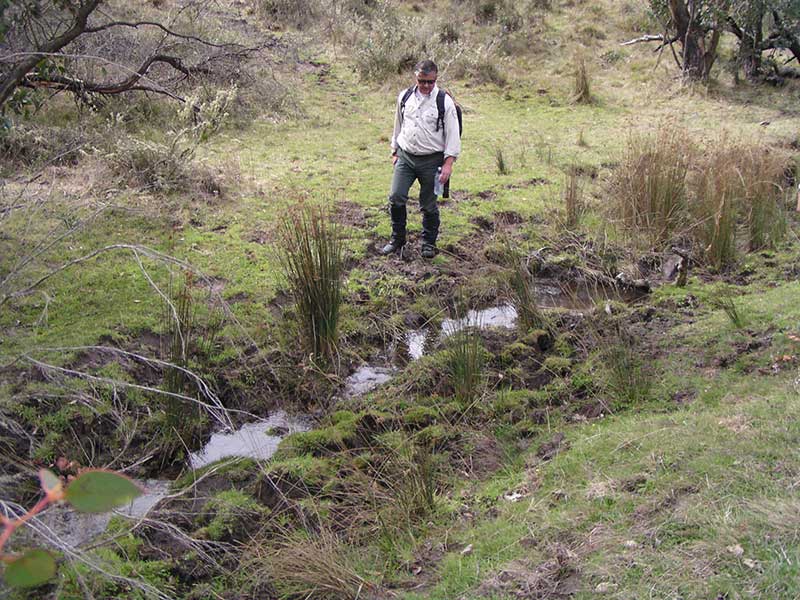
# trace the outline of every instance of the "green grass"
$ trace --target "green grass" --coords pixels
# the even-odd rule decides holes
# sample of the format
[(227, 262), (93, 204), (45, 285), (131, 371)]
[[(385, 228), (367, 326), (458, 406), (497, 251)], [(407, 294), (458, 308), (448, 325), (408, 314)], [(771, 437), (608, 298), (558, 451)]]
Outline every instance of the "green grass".
[[(599, 585), (610, 598), (798, 597), (797, 504), (793, 491), (800, 469), (796, 365), (798, 325), (796, 223), (789, 214), (790, 239), (767, 252), (739, 256), (725, 279), (736, 282), (736, 310), (745, 318), (738, 328), (713, 301), (722, 288), (704, 272), (691, 272), (687, 288), (661, 287), (647, 301), (656, 307), (653, 338), (642, 359), (659, 370), (645, 402), (620, 403), (613, 414), (585, 422), (572, 412), (577, 387), (596, 399), (602, 374), (596, 351), (587, 362), (561, 338), (557, 357), (513, 341), (489, 339), (491, 349), (512, 361), (517, 351), (560, 376), (544, 390), (510, 389), (523, 398), (536, 393), (537, 405), (498, 398), (531, 372), (501, 373), (492, 351), (486, 354), (492, 376), (469, 415), (440, 389), (446, 377), (442, 352), (411, 365), (390, 397), (372, 396), (406, 434), (435, 441), (436, 489), (426, 488), (424, 518), (390, 543), (367, 530), (353, 547), (331, 538), (316, 548), (323, 557), (332, 549), (346, 557), (344, 577), (401, 583), (420, 563), (422, 589), (397, 594), (407, 599), (514, 598), (515, 573), (540, 574), (545, 584), (573, 569), (580, 576), (576, 598), (594, 598)], [(323, 374), (303, 372), (274, 242), (282, 217), (301, 203), (321, 207), (338, 216), (348, 256), (338, 351), (347, 367), (383, 354), (410, 315), (438, 326), (442, 304), (459, 279), (478, 297), (495, 300), (497, 265), (481, 258), (499, 233), (476, 223), (498, 224), (497, 213), (515, 211), (524, 221), (511, 227), (514, 241), (527, 249), (551, 245), (564, 171), (579, 167), (585, 208), (573, 234), (588, 247), (615, 247), (622, 239), (604, 213), (613, 198), (607, 181), (623, 155), (627, 132), (649, 136), (664, 117), (711, 148), (723, 127), (779, 145), (800, 123), (794, 111), (796, 84), (777, 90), (734, 85), (723, 73), (708, 89), (681, 89), (665, 56), (658, 65), (645, 45), (621, 48), (618, 41), (639, 35), (641, 22), (650, 25), (638, 6), (624, 11), (608, 2), (608, 20), (590, 2), (556, 6), (542, 21), (541, 40), (529, 53), (497, 61), (512, 83), (504, 88), (448, 78), (464, 111), (463, 153), (454, 167), (452, 200), (442, 204), (442, 246), (464, 244), (469, 254), (441, 253), (433, 263), (402, 263), (376, 256), (370, 248), (390, 233), (384, 208), (390, 179), (389, 144), (394, 98), (411, 77), (400, 75), (380, 84), (360, 81), (347, 57), (309, 46), (301, 54), (330, 68), (325, 78), (298, 69), (290, 75), (298, 110), (280, 120), (261, 119), (223, 131), (197, 150), (199, 162), (222, 175), (224, 194), (210, 198), (186, 189), (163, 198), (118, 191), (99, 199), (65, 190), (31, 221), (21, 212), (0, 223), (0, 276), (5, 274), (12, 257), (101, 200), (116, 204), (89, 228), (53, 248), (25, 272), (21, 287), (65, 261), (113, 243), (139, 243), (186, 261), (216, 280), (241, 328), (228, 322), (226, 343), (210, 358), (234, 384), (258, 389), (260, 402), (273, 399), (262, 378), (227, 369), (237, 339), (253, 336), (267, 358), (310, 387)], [(142, 332), (161, 332), (161, 301), (128, 251), (114, 251), (50, 278), (33, 293), (0, 308), (0, 366), (38, 348), (93, 344), (103, 340), (134, 347)], [(93, 428), (95, 416), (82, 405), (71, 405), (59, 383), (25, 384), (26, 401), (18, 401), (16, 383), (0, 383), (2, 403), (16, 417), (45, 429), (33, 454), (46, 462), (75, 447), (70, 429), (76, 421)], [(292, 438), (281, 449), (289, 458), (272, 466), (302, 473), (326, 493), (340, 492), (340, 447), (356, 453), (370, 425), (361, 414)], [(462, 474), (459, 436), (477, 432), (497, 437), (503, 448), (498, 470), (483, 479)], [(599, 61), (592, 73), (593, 104), (571, 105), (572, 65), (562, 48), (583, 43)], [(169, 588), (175, 582), (165, 566), (130, 557), (120, 569), (131, 569)], [(569, 444), (553, 461), (541, 464), (536, 448), (562, 430)], [(335, 515), (330, 497), (295, 505), (296, 514)], [(227, 538), (236, 522), (224, 519), (205, 523), (212, 538)], [(165, 287), (170, 278), (165, 265), (149, 260), (144, 263), (156, 282)], [(115, 595), (123, 592), (81, 572), (93, 592)], [(573, 250), (554, 247), (548, 256), (583, 266)], [(462, 350), (477, 358), (478, 339), (464, 339)], [(52, 361), (68, 364), (76, 353), (47, 353)], [(639, 258), (619, 251), (613, 269)], [(97, 410), (106, 416), (112, 396), (103, 392)], [(533, 421), (532, 407), (549, 409), (544, 423)], [(419, 214), (410, 210), (411, 236), (420, 232)], [(143, 414), (149, 398), (126, 397)], [(492, 585), (493, 577), (505, 569), (507, 587)], [(166, 135), (148, 128), (141, 136), (159, 141)], [(244, 481), (258, 469), (249, 464), (236, 478)], [(51, 118), (69, 124), (63, 104)], [(472, 397), (478, 384), (472, 379), (460, 394)], [(498, 173), (496, 149), (501, 149), (506, 172)], [(66, 590), (78, 590), (78, 580), (67, 574)], [(257, 510), (233, 496), (232, 507)], [(463, 36), (481, 32), (472, 24), (463, 26)], [(590, 40), (573, 37), (592, 25)], [(132, 378), (122, 367), (108, 376)], [(503, 498), (513, 492), (520, 494), (517, 503)], [(467, 446), (479, 459), (485, 450)], [(431, 466), (422, 460), (419, 477)], [(688, 406), (672, 400), (684, 394)]]

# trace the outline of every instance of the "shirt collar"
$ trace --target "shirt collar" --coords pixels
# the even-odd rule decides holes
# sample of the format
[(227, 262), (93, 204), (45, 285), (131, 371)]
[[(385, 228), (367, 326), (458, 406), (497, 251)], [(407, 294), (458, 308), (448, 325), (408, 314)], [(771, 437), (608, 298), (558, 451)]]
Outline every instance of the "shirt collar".
[(438, 85), (434, 85), (429, 95), (425, 95), (420, 91), (418, 86), (415, 86), (415, 93), (418, 98), (423, 99), (435, 98), (439, 90)]

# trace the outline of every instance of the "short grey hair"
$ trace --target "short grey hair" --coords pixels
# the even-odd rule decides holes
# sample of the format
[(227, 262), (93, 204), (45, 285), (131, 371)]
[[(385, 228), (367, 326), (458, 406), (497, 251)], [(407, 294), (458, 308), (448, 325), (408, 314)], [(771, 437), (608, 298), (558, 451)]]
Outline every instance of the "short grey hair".
[(426, 59), (419, 62), (415, 65), (414, 69), (415, 75), (422, 73), (427, 74), (434, 73), (438, 74), (438, 68), (436, 64), (432, 61)]

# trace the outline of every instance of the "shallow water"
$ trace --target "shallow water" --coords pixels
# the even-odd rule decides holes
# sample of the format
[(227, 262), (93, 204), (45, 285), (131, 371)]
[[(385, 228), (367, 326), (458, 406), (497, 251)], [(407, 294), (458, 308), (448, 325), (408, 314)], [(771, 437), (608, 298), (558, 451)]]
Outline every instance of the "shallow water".
[[(309, 424), (301, 418), (288, 416), (284, 411), (277, 411), (265, 420), (246, 424), (232, 433), (215, 433), (203, 449), (190, 455), (190, 464), (192, 468), (200, 468), (223, 458), (235, 456), (262, 459), (268, 459), (274, 454), (281, 440), (290, 433), (306, 431), (310, 428)], [(282, 431), (280, 434), (270, 433), (270, 430)]]
[(515, 308), (510, 304), (506, 304), (481, 310), (469, 310), (465, 318), (457, 319), (445, 319), (441, 325), (442, 334), (446, 337), (466, 327), (470, 327), (487, 328), (491, 327), (514, 328), (516, 324), (517, 312)]
[(364, 365), (347, 378), (345, 385), (344, 395), (348, 398), (353, 398), (367, 393), (387, 382), (394, 376), (394, 369), (383, 367)]
[(120, 515), (135, 519), (145, 516), (170, 490), (171, 481), (150, 479), (135, 481), (145, 492), (128, 505), (116, 509), (112, 512), (99, 514), (81, 513), (65, 504), (52, 506), (35, 518), (31, 526), (43, 539), (73, 547), (77, 547), (93, 540), (104, 533), (113, 515)]

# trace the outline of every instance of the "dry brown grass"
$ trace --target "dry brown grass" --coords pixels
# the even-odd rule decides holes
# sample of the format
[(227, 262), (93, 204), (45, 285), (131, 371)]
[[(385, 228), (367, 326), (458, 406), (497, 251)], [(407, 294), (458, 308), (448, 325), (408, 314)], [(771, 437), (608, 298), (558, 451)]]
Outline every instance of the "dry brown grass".
[(591, 104), (594, 100), (591, 90), (591, 82), (589, 76), (585, 57), (578, 52), (573, 59), (574, 65), (574, 72), (573, 91), (571, 101), (577, 104)]
[(271, 585), (282, 599), (352, 600), (372, 597), (376, 587), (361, 576), (356, 569), (356, 560), (353, 552), (339, 536), (329, 529), (323, 528), (313, 534), (285, 532), (276, 545), (274, 540), (265, 541), (263, 545), (257, 540), (249, 547), (252, 556), (249, 560), (253, 583), (263, 582)]
[(633, 237), (644, 236), (653, 247), (665, 243), (684, 221), (687, 202), (687, 192), (686, 183), (688, 171), (695, 153), (694, 145), (672, 121), (661, 122), (655, 134), (637, 134), (629, 139), (622, 161), (612, 180), (613, 208), (617, 222)]

